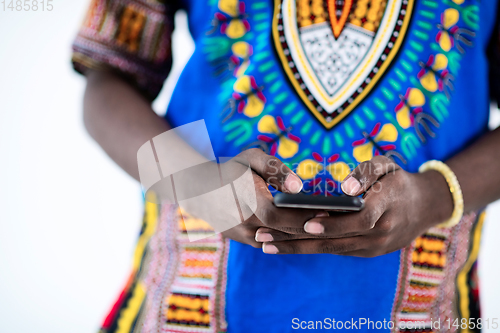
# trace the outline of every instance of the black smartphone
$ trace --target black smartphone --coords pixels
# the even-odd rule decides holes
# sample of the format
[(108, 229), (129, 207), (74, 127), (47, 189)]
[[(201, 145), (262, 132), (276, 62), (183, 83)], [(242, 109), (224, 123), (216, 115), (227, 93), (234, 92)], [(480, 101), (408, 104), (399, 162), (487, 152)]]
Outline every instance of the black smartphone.
[(332, 196), (317, 196), (301, 194), (293, 194), (279, 193), (274, 196), (273, 202), (276, 207), (294, 208), (317, 209), (351, 212), (361, 211), (364, 207), (364, 200), (358, 197), (338, 196), (340, 197)]

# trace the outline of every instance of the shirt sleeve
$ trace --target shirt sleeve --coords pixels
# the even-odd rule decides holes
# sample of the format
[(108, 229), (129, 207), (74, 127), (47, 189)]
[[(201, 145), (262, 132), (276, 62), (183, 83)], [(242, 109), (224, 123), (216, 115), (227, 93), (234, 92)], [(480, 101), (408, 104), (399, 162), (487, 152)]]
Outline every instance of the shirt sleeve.
[(113, 70), (124, 76), (142, 91), (151, 100), (157, 96), (171, 68), (172, 61), (171, 48), (171, 35), (174, 27), (173, 20), (177, 7), (172, 1), (152, 0), (92, 0), (86, 16), (72, 47), (72, 61), (74, 69), (83, 74), (89, 69), (104, 69)]

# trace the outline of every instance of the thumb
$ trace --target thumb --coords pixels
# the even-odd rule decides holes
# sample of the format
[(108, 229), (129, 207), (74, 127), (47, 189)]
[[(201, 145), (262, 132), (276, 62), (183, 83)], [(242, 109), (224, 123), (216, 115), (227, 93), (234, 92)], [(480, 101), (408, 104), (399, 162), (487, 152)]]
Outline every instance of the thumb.
[(268, 155), (261, 150), (256, 148), (243, 151), (239, 156), (248, 162), (252, 170), (279, 191), (294, 194), (299, 193), (302, 189), (303, 185), (301, 179), (288, 167), (276, 157)]
[(341, 185), (341, 187), (344, 193), (350, 196), (356, 196), (365, 192), (382, 177), (391, 172), (395, 172), (401, 168), (388, 157), (379, 155), (368, 161), (363, 162), (356, 167), (344, 180)]

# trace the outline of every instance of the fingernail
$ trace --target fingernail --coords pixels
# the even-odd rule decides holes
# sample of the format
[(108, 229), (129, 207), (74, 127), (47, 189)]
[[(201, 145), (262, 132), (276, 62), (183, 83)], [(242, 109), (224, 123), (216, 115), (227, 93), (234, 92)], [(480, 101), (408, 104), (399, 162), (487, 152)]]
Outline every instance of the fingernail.
[(324, 217), (329, 216), (329, 213), (325, 211), (321, 211), (323, 212), (319, 212), (314, 216), (317, 217)]
[(317, 222), (310, 222), (312, 221), (305, 223), (304, 229), (307, 233), (314, 234), (320, 234), (324, 232), (324, 226), (321, 224)]
[(341, 189), (342, 187), (343, 192), (349, 195), (355, 195), (360, 190), (361, 186), (360, 182), (355, 178), (351, 176), (341, 184)]
[(271, 244), (268, 244), (264, 243), (263, 246), (263, 252), (267, 254), (277, 254), (278, 252), (278, 251), (277, 247)]
[(303, 185), (302, 182), (299, 177), (292, 173), (290, 173), (287, 177), (284, 184), (287, 190), (291, 193), (299, 193), (302, 189)]
[(269, 242), (273, 241), (273, 238), (271, 234), (267, 233), (257, 233), (255, 237), (255, 240), (258, 242)]

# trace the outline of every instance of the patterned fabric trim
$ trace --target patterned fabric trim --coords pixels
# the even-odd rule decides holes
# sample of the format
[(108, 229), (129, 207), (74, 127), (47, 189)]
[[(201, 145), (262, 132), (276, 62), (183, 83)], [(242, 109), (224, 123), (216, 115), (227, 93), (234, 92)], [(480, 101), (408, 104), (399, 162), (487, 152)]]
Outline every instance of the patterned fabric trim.
[[(458, 301), (458, 310), (461, 318), (460, 323), (464, 318), (467, 323), (467, 328), (460, 331), (463, 333), (480, 332), (480, 329), (471, 329), (472, 327), (476, 328), (479, 326), (477, 320), (481, 318), (479, 310), (479, 293), (477, 273), (477, 260), (479, 252), (483, 225), (486, 214), (483, 212), (480, 216), (471, 234), (470, 255), (457, 277)], [(475, 325), (469, 325), (469, 321), (470, 319), (474, 320)]]
[(145, 211), (141, 230), (134, 254), (132, 267), (132, 271), (124, 289), (121, 293), (118, 299), (105, 319), (102, 325), (100, 332), (104, 333), (113, 332), (130, 332), (135, 323), (145, 297), (146, 287), (144, 283), (140, 278), (144, 271), (144, 259), (148, 254), (148, 243), (155, 233), (157, 229), (158, 217), (159, 213), (158, 206), (147, 201), (145, 204)]
[[(469, 297), (468, 274), (476, 261), (484, 215), (483, 213), (472, 213), (465, 216), (458, 225), (452, 228), (432, 228), (426, 233), (418, 238), (408, 247), (401, 251), (401, 261), (398, 282), (392, 315), (392, 319), (395, 324), (392, 332), (436, 332), (432, 323), (438, 320), (448, 328), (447, 319), (453, 324), (455, 319), (468, 318), (470, 313), (468, 307), (471, 301)], [(457, 332), (457, 327), (450, 325), (449, 332)], [(455, 288), (459, 290), (458, 296)]]
[[(102, 326), (100, 333), (119, 333), (195, 332), (214, 333), (225, 332), (227, 328), (225, 317), (225, 296), (226, 276), (229, 242), (220, 235), (214, 235), (213, 231), (207, 223), (181, 212), (176, 205), (163, 205), (158, 217), (158, 206), (147, 201), (144, 222), (134, 258), (133, 272), (124, 290)], [(190, 242), (187, 235), (187, 231), (206, 234), (207, 237), (195, 242)]]
[(174, 17), (176, 7), (166, 4), (162, 1), (150, 0), (93, 0), (80, 30), (73, 44), (72, 62), (75, 70), (83, 74), (89, 69), (109, 69), (119, 72), (128, 78), (149, 98), (154, 99), (158, 94), (170, 70), (172, 62), (171, 49), (171, 36), (174, 26)]
[[(162, 332), (225, 332), (227, 326), (224, 316), (225, 283), (226, 279), (227, 257), (230, 241), (222, 239), (222, 235), (213, 233), (213, 229), (205, 222), (176, 210), (175, 221), (178, 227), (176, 237), (177, 247), (180, 255), (177, 269), (174, 273), (175, 279), (163, 298), (164, 304), (162, 326)], [(205, 234), (207, 237), (195, 242), (189, 242), (187, 231)]]

